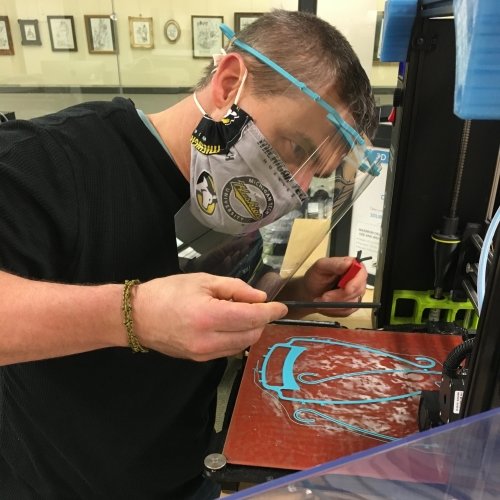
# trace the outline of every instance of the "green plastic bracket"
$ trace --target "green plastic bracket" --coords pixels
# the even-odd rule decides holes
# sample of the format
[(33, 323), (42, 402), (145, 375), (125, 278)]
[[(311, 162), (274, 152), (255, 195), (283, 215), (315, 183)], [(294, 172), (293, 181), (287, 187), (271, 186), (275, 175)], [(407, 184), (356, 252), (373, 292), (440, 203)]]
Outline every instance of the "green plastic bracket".
[(467, 329), (476, 329), (479, 318), (475, 312), (473, 304), (468, 300), (461, 302), (452, 301), (449, 294), (444, 293), (444, 298), (439, 300), (432, 297), (433, 290), (424, 291), (406, 290), (394, 290), (391, 311), (390, 324), (393, 325), (409, 323), (414, 324), (424, 324), (428, 319), (430, 310), (440, 309), (440, 321), (455, 323)]

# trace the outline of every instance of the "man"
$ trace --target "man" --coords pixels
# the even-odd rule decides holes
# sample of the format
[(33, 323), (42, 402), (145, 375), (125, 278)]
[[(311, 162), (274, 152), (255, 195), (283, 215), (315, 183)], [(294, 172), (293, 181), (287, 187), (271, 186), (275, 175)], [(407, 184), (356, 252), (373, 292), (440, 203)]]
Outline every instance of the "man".
[[(0, 314), (1, 320), (0, 343), (0, 499), (166, 499), (213, 498), (215, 494), (201, 478), (202, 463), (213, 427), (215, 392), (225, 366), (224, 358), (256, 342), (266, 324), (287, 314), (285, 305), (266, 301), (266, 294), (237, 279), (200, 273), (180, 274), (175, 237), (174, 216), (193, 194), (196, 179), (191, 173), (205, 158), (197, 156), (193, 143), (202, 116), (199, 107), (215, 122), (221, 121), (235, 102), (249, 115), (271, 146), (285, 158), (296, 185), (305, 189), (311, 177), (294, 164), (304, 104), (283, 94), (283, 77), (232, 44), (191, 97), (149, 118), (139, 114), (130, 101), (118, 98), (109, 103), (85, 103), (46, 117), (3, 124), (0, 129)], [(298, 77), (305, 76), (340, 113), (370, 135), (373, 122), (373, 103), (367, 78), (348, 43), (335, 29), (313, 16), (304, 13), (277, 11), (263, 16), (240, 35), (245, 40)], [(352, 258), (322, 259), (291, 285), (304, 299), (355, 301), (363, 294), (367, 272), (363, 270), (343, 289), (331, 290), (333, 282), (350, 267)], [(276, 208), (283, 203), (275, 192)], [(316, 104), (307, 110), (314, 117)]]

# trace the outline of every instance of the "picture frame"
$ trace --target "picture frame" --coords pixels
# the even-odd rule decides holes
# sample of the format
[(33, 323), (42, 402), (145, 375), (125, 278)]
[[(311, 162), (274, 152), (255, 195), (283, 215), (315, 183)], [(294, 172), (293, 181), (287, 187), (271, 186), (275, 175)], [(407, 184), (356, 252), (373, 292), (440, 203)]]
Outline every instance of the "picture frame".
[(117, 54), (117, 49), (115, 29), (115, 23), (109, 15), (84, 15), (88, 49), (90, 54)]
[(132, 48), (150, 49), (154, 48), (153, 17), (135, 17), (129, 16), (129, 28), (130, 44)]
[(12, 38), (11, 30), (8, 16), (0, 16), (0, 55), (14, 55), (15, 53)]
[(263, 15), (263, 13), (234, 12), (234, 27), (235, 33), (238, 33), (247, 26), (253, 22), (259, 17)]
[(20, 29), (21, 37), (21, 45), (35, 45), (39, 46), (42, 45), (40, 35), (37, 19), (18, 19)]
[(179, 24), (175, 20), (171, 19), (165, 22), (164, 29), (164, 35), (166, 39), (169, 43), (176, 43), (179, 39), (181, 34), (181, 30)]
[(61, 51), (67, 52), (68, 51), (76, 52), (78, 50), (75, 32), (74, 16), (47, 16), (49, 34), (51, 43), (52, 51), (56, 52)]
[(192, 25), (192, 38), (193, 58), (210, 58), (215, 54), (220, 52), (223, 46), (223, 36), (222, 32), (219, 28), (219, 25), (224, 22), (223, 16), (209, 16), (191, 15)]

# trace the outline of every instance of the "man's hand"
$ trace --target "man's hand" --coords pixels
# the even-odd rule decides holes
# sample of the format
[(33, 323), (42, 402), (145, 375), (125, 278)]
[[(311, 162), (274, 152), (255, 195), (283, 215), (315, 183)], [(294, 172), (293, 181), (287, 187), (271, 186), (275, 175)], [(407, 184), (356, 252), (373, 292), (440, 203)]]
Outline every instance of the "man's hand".
[(352, 257), (333, 257), (329, 258), (322, 258), (318, 260), (308, 269), (303, 278), (301, 284), (304, 290), (304, 294), (309, 300), (321, 302), (353, 302), (353, 308), (343, 309), (324, 309), (316, 311), (329, 316), (347, 316), (351, 314), (356, 310), (355, 303), (361, 301), (366, 289), (367, 271), (363, 264), (357, 274), (346, 284), (344, 288), (334, 288), (343, 274), (345, 274), (355, 259)]
[(255, 289), (238, 279), (222, 277), (201, 273), (194, 273), (155, 279), (135, 287), (133, 301), (133, 314), (136, 333), (142, 345), (174, 357), (203, 361), (236, 354), (258, 340), (266, 324), (282, 317), (288, 312), (286, 306), (277, 302), (265, 303), (266, 293)]

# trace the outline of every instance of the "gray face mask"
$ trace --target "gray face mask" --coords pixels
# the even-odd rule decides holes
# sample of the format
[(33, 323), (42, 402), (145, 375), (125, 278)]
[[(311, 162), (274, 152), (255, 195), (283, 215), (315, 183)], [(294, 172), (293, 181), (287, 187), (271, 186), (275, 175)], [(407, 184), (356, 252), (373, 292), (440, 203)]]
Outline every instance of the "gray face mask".
[(246, 234), (272, 222), (302, 205), (308, 196), (293, 179), (285, 164), (259, 130), (250, 116), (238, 107), (236, 102), (220, 122), (215, 121), (206, 114), (194, 95), (195, 102), (204, 116), (191, 136), (190, 193), (190, 209), (192, 214), (204, 226), (224, 234), (239, 235)]

